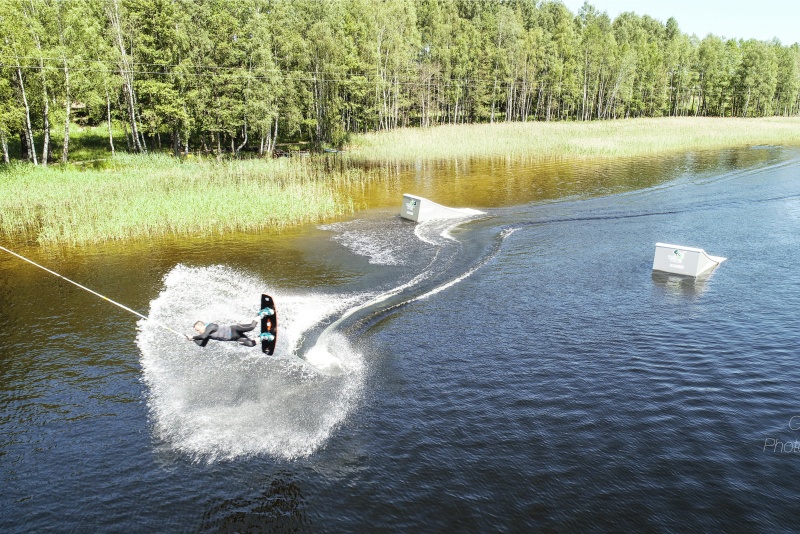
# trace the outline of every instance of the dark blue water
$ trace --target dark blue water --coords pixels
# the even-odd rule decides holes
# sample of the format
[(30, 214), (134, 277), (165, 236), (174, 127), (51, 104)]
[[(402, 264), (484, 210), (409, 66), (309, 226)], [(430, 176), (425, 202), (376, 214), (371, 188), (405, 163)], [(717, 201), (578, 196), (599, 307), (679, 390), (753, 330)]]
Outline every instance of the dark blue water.
[[(204, 352), (73, 287), (9, 258), (0, 258), (0, 315), (6, 330), (0, 341), (0, 531), (507, 531), (793, 531), (800, 513), (799, 278), (796, 266), (800, 240), (800, 153), (788, 148), (753, 148), (704, 156), (702, 171), (688, 161), (654, 186), (598, 198), (576, 198), (489, 209), (487, 215), (458, 225), (414, 225), (383, 209), (287, 238), (219, 241), (213, 252), (191, 243), (82, 251), (29, 251), (67, 275), (170, 324), (187, 326), (197, 315), (234, 320), (248, 313), (260, 289), (272, 292), (282, 307), (281, 358), (266, 360), (237, 347), (215, 346)], [(695, 279), (652, 273), (654, 246), (658, 241), (701, 247), (728, 260), (708, 275)], [(637, 182), (635, 166), (625, 165), (614, 183)]]

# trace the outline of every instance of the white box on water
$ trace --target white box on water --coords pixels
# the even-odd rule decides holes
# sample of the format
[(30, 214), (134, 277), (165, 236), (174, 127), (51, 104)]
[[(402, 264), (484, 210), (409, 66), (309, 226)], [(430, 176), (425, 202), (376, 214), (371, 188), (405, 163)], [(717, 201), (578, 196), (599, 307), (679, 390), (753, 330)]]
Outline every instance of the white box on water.
[(656, 243), (656, 247), (653, 265), (653, 270), (696, 277), (703, 273), (715, 267), (727, 259), (723, 257), (713, 256), (706, 253), (703, 249), (663, 243)]
[(425, 198), (409, 194), (403, 194), (403, 203), (400, 210), (400, 215), (405, 218), (417, 222), (433, 219), (459, 218), (483, 214), (484, 212), (468, 208), (453, 208), (441, 205)]

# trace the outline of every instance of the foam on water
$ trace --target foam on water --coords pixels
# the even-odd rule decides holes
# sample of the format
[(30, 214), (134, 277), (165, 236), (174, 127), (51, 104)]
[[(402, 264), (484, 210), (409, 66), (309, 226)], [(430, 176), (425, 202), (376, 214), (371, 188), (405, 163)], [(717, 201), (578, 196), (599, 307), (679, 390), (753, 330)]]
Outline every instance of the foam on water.
[[(140, 348), (144, 382), (147, 387), (147, 400), (155, 435), (167, 446), (197, 460), (211, 461), (264, 454), (287, 459), (308, 456), (323, 445), (333, 430), (342, 423), (359, 399), (365, 376), (364, 359), (343, 336), (334, 332), (321, 338), (302, 361), (295, 355), (303, 337), (310, 328), (352, 304), (358, 297), (310, 295), (283, 295), (256, 277), (222, 266), (195, 268), (178, 265), (165, 278), (163, 291), (150, 305), (150, 321), (140, 320), (137, 341)], [(185, 329), (189, 334), (194, 321), (229, 323), (247, 322), (255, 315), (261, 292), (271, 293), (279, 304), (280, 331), (275, 357), (264, 356), (259, 350), (228, 342), (211, 342), (204, 348), (164, 331), (153, 320)]]
[[(430, 245), (439, 246), (443, 244), (442, 239), (452, 241), (457, 241), (450, 232), (455, 228), (466, 222), (475, 218), (477, 214), (469, 214), (462, 217), (443, 219), (431, 219), (415, 224), (414, 233), (418, 239)], [(478, 214), (483, 214), (479, 211)]]
[(334, 232), (333, 239), (357, 254), (369, 258), (369, 263), (377, 265), (405, 265), (402, 253), (402, 248), (398, 247), (398, 242), (403, 242), (410, 231), (410, 227), (396, 216), (395, 220), (386, 221), (381, 219), (375, 220), (362, 219), (325, 225), (321, 225), (319, 229)]
[(461, 224), (484, 213), (478, 211), (474, 214), (466, 214), (462, 217), (445, 219), (432, 219), (414, 224), (395, 215), (390, 219), (361, 219), (318, 226), (320, 229), (334, 233), (333, 239), (357, 254), (369, 258), (369, 263), (377, 265), (407, 265), (405, 257), (406, 252), (405, 245), (410, 243), (412, 233), (419, 240), (429, 245), (438, 246), (443, 245), (442, 238), (454, 241), (450, 231)]

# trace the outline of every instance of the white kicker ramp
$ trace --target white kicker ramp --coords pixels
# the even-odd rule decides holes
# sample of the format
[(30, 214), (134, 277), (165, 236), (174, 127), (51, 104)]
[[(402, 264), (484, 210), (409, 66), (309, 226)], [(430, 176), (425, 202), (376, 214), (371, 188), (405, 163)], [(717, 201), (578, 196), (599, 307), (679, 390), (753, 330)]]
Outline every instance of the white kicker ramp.
[(727, 259), (723, 257), (713, 256), (706, 253), (703, 249), (662, 243), (656, 243), (656, 247), (653, 265), (653, 270), (696, 277), (704, 272), (713, 268)]
[(421, 222), (432, 219), (437, 219), (458, 218), (483, 214), (486, 212), (468, 208), (454, 208), (443, 206), (425, 198), (409, 194), (403, 194), (403, 203), (400, 210), (400, 215), (405, 218), (417, 222)]

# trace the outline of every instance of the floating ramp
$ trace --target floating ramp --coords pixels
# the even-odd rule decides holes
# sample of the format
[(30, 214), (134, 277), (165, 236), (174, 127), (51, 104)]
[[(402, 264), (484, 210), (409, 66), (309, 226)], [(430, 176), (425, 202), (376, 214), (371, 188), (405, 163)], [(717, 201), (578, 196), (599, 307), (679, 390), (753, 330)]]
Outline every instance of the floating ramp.
[(476, 215), (484, 214), (486, 212), (468, 208), (454, 208), (441, 205), (425, 198), (409, 194), (403, 194), (403, 203), (400, 210), (401, 217), (417, 222), (421, 222), (432, 219), (437, 219), (460, 218)]
[(670, 244), (656, 243), (656, 247), (653, 265), (653, 270), (696, 277), (705, 272), (715, 267), (727, 259), (726, 258), (707, 254), (703, 249)]

